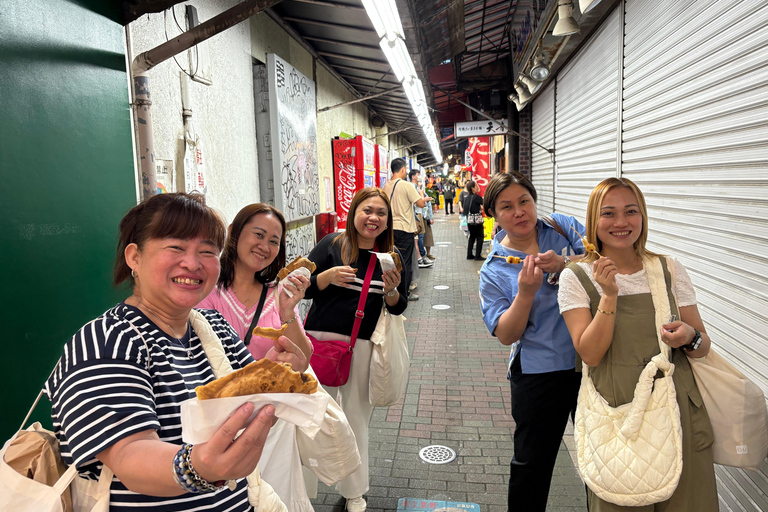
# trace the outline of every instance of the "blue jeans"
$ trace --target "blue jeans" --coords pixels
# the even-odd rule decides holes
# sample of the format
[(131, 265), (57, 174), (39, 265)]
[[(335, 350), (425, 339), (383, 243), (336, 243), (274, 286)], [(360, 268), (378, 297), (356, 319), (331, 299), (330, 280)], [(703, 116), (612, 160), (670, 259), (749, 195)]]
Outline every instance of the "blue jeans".
[(426, 256), (426, 251), (423, 242), (425, 234), (423, 233), (422, 233), (418, 235), (418, 242), (419, 252), (422, 258)]

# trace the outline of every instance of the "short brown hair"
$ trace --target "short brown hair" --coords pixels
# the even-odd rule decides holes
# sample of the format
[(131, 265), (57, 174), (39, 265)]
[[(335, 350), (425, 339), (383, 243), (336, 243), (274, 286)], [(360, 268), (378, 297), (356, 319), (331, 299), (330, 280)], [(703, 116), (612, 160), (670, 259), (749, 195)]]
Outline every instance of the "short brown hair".
[(496, 200), (501, 192), (510, 186), (515, 184), (523, 186), (529, 192), (535, 203), (537, 202), (537, 193), (534, 186), (526, 176), (518, 172), (502, 173), (494, 174), (485, 190), (483, 206), (485, 214), (490, 217), (494, 216), (493, 210), (495, 205)]
[(125, 260), (125, 248), (131, 244), (136, 244), (140, 249), (147, 240), (169, 238), (175, 238), (185, 240), (203, 236), (209, 240), (221, 251), (224, 245), (226, 230), (224, 223), (216, 212), (205, 204), (205, 197), (197, 193), (169, 193), (155, 195), (144, 200), (127, 212), (120, 222), (117, 249), (113, 275), (113, 285), (118, 286), (132, 278), (131, 269)]
[(390, 202), (386, 194), (380, 189), (376, 187), (369, 187), (359, 190), (354, 196), (350, 204), (347, 223), (347, 228), (333, 243), (341, 243), (341, 250), (342, 260), (345, 265), (349, 265), (357, 260), (359, 255), (359, 243), (358, 239), (359, 235), (354, 225), (354, 218), (357, 209), (361, 203), (373, 197), (379, 197), (383, 199), (387, 209), (387, 219), (386, 230), (376, 238), (376, 244), (378, 247), (378, 252), (389, 252), (393, 251), (394, 242), (393, 219)]
[(237, 248), (244, 226), (255, 216), (261, 214), (270, 214), (275, 216), (281, 224), (283, 231), (281, 236), (279, 252), (273, 262), (263, 270), (255, 274), (255, 279), (262, 283), (268, 283), (276, 279), (278, 272), (286, 265), (286, 234), (287, 228), (285, 219), (281, 212), (273, 206), (263, 203), (254, 203), (242, 208), (235, 217), (229, 229), (226, 243), (220, 259), (221, 269), (217, 285), (221, 288), (227, 288), (232, 284), (234, 277), (234, 268), (237, 261)]

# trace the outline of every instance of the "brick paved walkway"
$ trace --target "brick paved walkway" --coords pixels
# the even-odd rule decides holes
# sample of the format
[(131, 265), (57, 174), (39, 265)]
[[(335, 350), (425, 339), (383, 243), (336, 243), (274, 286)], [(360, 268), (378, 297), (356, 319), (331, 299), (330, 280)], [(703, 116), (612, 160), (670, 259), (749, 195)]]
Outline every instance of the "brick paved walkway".
[[(405, 326), (411, 352), (410, 380), (404, 400), (393, 407), (375, 409), (370, 428), (370, 489), (366, 496), (369, 511), (394, 511), (399, 498), (415, 498), (479, 503), (483, 512), (502, 512), (507, 510), (507, 485), (510, 460), (513, 454), (512, 434), (514, 426), (510, 413), (510, 392), (506, 374), (508, 349), (489, 335), (481, 319), (478, 294), (478, 272), (482, 263), (466, 260), (466, 239), (459, 229), (458, 214), (446, 218), (442, 211), (437, 214), (433, 229), (437, 245), (431, 252), (438, 257), (431, 269), (420, 269), (418, 280), (420, 300), (409, 304)], [(566, 445), (573, 447), (570, 426), (559, 454), (548, 505), (547, 512), (586, 511), (584, 489)], [(419, 459), (419, 449), (433, 444), (446, 445), (457, 452), (457, 459), (445, 465), (428, 464)], [(337, 512), (343, 510), (344, 501), (334, 490), (320, 483), (317, 497), (313, 502), (316, 512)], [(450, 305), (448, 310), (435, 310), (432, 305)], [(448, 290), (435, 290), (436, 285), (450, 286)]]

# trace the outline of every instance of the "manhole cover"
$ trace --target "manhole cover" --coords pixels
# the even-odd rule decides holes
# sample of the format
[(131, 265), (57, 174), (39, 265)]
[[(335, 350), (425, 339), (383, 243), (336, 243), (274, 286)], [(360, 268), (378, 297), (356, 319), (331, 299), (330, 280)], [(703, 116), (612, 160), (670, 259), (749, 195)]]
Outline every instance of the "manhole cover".
[(450, 309), (450, 307), (449, 305), (445, 305), (439, 304), (437, 305), (433, 305), (432, 308), (438, 310), (445, 310)]
[(439, 290), (446, 290), (450, 288), (449, 286), (445, 285), (438, 285), (434, 286), (434, 289)]
[(431, 445), (421, 449), (419, 453), (420, 458), (424, 461), (431, 464), (444, 464), (453, 461), (456, 457), (456, 452), (452, 449), (448, 447), (440, 445)]

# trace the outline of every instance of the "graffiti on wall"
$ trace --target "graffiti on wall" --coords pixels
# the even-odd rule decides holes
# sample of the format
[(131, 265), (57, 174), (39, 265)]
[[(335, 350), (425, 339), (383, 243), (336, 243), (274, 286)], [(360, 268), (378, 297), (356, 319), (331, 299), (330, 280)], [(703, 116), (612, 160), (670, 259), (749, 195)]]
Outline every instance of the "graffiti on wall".
[[(306, 257), (315, 245), (315, 235), (314, 222), (311, 221), (303, 223), (297, 223), (288, 227), (286, 235), (286, 261), (289, 262), (296, 258), (301, 256)], [(312, 304), (312, 300), (302, 300), (298, 306), (302, 321), (304, 320)]]
[(314, 82), (276, 55), (268, 53), (268, 67), (272, 72), (275, 108), (270, 110), (271, 114), (277, 116), (276, 128), (279, 135), (279, 149), (273, 157), (274, 161), (275, 182), (281, 184), (276, 193), (276, 206), (284, 213), (287, 222), (314, 216), (320, 212), (319, 201), (319, 179), (318, 174), (315, 87)]

